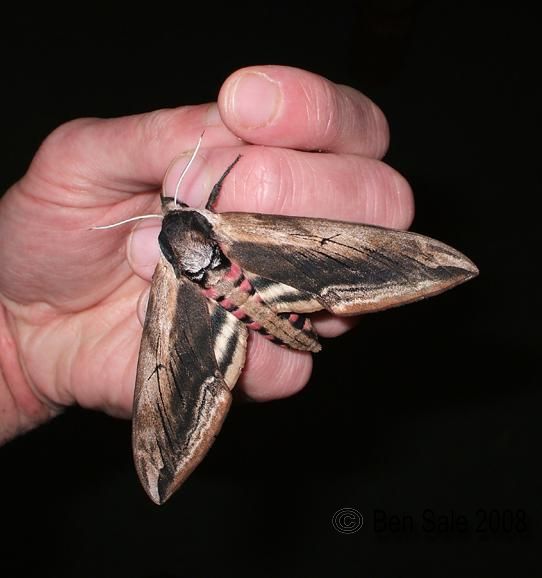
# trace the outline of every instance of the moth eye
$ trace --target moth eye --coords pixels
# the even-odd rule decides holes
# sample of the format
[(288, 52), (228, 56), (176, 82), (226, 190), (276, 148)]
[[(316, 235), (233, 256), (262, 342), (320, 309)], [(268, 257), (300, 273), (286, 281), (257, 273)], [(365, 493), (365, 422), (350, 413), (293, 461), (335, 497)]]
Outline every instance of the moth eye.
[(194, 270), (187, 268), (183, 268), (182, 273), (191, 280), (194, 281), (198, 281), (202, 280), (204, 275), (206, 271), (206, 268), (202, 268), (200, 269)]
[(203, 279), (205, 272), (205, 270), (201, 270), (195, 273), (191, 273), (187, 275), (192, 281), (200, 281)]

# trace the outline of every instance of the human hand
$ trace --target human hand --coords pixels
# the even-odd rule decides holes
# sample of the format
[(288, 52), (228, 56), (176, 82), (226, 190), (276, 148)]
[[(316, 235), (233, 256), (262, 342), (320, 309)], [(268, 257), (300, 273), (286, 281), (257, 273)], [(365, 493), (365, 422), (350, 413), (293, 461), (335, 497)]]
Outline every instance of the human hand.
[[(204, 129), (204, 147), (184, 180), (179, 196), (190, 206), (204, 206), (211, 188), (238, 153), (244, 156), (226, 180), (216, 207), (217, 211), (241, 211), (325, 217), (401, 228), (409, 226), (413, 215), (413, 199), (407, 182), (380, 160), (389, 142), (386, 121), (378, 108), (356, 90), (335, 84), (303, 70), (276, 66), (262, 66), (239, 70), (226, 79), (216, 104), (191, 106), (114, 119), (81, 119), (63, 125), (48, 137), (37, 153), (26, 175), (9, 189), (0, 203), (0, 305), (0, 327), (0, 345), (5, 344), (0, 359), (9, 394), (0, 395), (0, 408), (4, 413), (0, 430), (0, 440), (36, 425), (63, 407), (75, 403), (126, 418), (131, 414), (139, 342), (143, 315), (148, 284), (158, 257), (159, 222), (144, 221), (131, 230), (129, 225), (105, 231), (88, 230), (91, 226), (113, 223), (132, 216), (159, 212), (158, 190), (171, 159), (193, 148)], [(293, 394), (305, 385), (311, 373), (311, 355), (278, 347), (252, 333), (245, 369), (236, 387), (255, 400), (268, 400)], [(322, 336), (334, 336), (344, 332), (352, 321), (319, 314), (313, 325)], [(186, 155), (173, 163), (165, 180), (166, 194), (171, 196), (178, 176), (187, 159)], [(13, 356), (17, 354), (26, 386), (18, 378), (15, 388), (9, 377), (16, 374)]]

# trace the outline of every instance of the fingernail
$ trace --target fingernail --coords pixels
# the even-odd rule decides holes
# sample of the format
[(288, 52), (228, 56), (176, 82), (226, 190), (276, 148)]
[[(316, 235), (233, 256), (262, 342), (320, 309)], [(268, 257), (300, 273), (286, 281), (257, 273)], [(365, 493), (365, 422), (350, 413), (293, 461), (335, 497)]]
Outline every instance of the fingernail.
[(139, 321), (142, 327), (145, 324), (146, 312), (148, 306), (148, 302), (150, 293), (150, 287), (149, 287), (143, 291), (140, 296), (138, 300), (137, 307), (137, 313)]
[(230, 100), (230, 106), (233, 113), (241, 124), (247, 128), (258, 128), (272, 123), (280, 111), (282, 100), (282, 92), (279, 84), (264, 73), (258, 72), (245, 72), (237, 81), (232, 89)]

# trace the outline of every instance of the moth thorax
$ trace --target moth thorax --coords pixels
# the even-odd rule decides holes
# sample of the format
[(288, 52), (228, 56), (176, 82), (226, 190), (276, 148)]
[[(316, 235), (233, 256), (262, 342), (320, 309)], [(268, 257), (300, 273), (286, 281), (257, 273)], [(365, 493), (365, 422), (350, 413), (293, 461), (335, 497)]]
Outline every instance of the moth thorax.
[(182, 273), (193, 281), (202, 281), (207, 271), (214, 269), (220, 266), (222, 261), (222, 254), (217, 244), (213, 242), (193, 242), (186, 245), (186, 250), (180, 255), (179, 264)]
[(184, 275), (194, 282), (203, 283), (207, 271), (218, 268), (222, 264), (223, 256), (221, 250), (212, 236), (212, 226), (204, 216), (193, 210), (178, 210), (165, 215), (159, 239), (160, 246), (163, 254), (172, 265), (177, 276)]

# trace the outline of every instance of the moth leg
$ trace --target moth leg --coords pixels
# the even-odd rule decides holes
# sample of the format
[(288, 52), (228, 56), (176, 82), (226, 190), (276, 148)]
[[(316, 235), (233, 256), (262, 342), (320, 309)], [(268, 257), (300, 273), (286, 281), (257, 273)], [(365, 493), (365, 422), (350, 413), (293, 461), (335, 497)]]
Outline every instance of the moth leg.
[(222, 186), (224, 180), (234, 166), (240, 159), (242, 155), (238, 155), (237, 157), (227, 168), (216, 184), (214, 186), (211, 192), (207, 203), (205, 207), (207, 210), (211, 210), (216, 202)]

